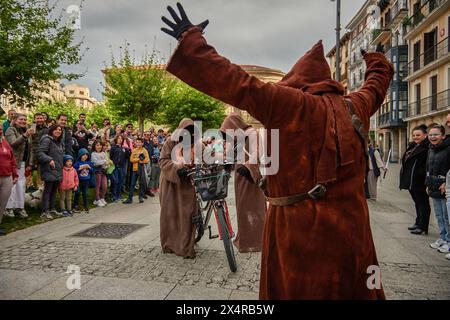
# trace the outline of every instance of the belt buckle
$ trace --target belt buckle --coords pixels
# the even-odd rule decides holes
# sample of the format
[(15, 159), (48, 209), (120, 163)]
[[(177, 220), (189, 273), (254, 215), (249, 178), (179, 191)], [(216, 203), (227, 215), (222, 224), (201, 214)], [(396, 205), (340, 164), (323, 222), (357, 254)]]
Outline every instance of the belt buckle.
[(311, 199), (316, 200), (323, 198), (325, 195), (327, 190), (326, 190), (325, 186), (319, 184), (319, 185), (316, 186), (308, 192), (308, 195)]

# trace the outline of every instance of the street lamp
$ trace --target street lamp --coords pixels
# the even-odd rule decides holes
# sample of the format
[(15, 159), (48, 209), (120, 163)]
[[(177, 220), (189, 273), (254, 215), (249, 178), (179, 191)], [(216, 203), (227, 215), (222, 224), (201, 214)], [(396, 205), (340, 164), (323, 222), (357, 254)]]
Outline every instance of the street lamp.
[(339, 82), (341, 73), (340, 72), (340, 37), (341, 25), (340, 21), (341, 11), (341, 1), (339, 0), (329, 0), (332, 2), (337, 2), (336, 19), (336, 70), (336, 78), (335, 80)]

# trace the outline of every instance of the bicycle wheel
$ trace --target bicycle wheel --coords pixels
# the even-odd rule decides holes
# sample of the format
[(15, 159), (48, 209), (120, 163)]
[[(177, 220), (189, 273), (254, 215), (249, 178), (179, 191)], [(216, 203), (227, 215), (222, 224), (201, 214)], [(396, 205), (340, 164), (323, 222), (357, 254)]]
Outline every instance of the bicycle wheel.
[(237, 266), (232, 242), (230, 233), (225, 215), (224, 207), (220, 206), (216, 206), (216, 212), (218, 219), (219, 224), (220, 232), (224, 246), (230, 270), (234, 273), (237, 271)]
[(197, 215), (193, 217), (193, 224), (195, 224), (195, 243), (197, 243), (200, 241), (204, 234), (204, 229), (203, 216), (200, 210), (197, 213)]

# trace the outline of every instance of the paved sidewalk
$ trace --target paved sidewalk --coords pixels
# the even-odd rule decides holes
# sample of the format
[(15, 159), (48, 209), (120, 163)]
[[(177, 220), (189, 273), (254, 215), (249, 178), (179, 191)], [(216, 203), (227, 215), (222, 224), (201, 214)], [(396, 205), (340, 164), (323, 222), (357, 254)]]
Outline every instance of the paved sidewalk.
[[(222, 243), (219, 239), (209, 240), (207, 236), (199, 242), (197, 259), (187, 260), (171, 255), (162, 254), (159, 241), (159, 205), (157, 197), (140, 204), (126, 205), (115, 204), (93, 210), (90, 215), (78, 215), (72, 218), (60, 219), (13, 233), (0, 239), (0, 299), (166, 299), (189, 300), (201, 299), (248, 300), (257, 299), (259, 287), (260, 254), (237, 254), (238, 271), (235, 275), (229, 272)], [(427, 246), (438, 237), (437, 229), (432, 226), (429, 236), (412, 236), (406, 228), (412, 224), (414, 208), (407, 192), (401, 192), (397, 189), (396, 177), (399, 167), (394, 165), (387, 178), (380, 186), (379, 201), (370, 204), (372, 228), (383, 277), (383, 283), (388, 299), (450, 299), (450, 261)], [(120, 240), (73, 237), (74, 234), (94, 226), (100, 223), (125, 223), (146, 225)], [(77, 265), (81, 271), (81, 290), (70, 290), (65, 286), (69, 276), (66, 272), (69, 265)], [(229, 201), (233, 226), (236, 227), (235, 204), (232, 196)], [(234, 195), (231, 187), (229, 195)]]

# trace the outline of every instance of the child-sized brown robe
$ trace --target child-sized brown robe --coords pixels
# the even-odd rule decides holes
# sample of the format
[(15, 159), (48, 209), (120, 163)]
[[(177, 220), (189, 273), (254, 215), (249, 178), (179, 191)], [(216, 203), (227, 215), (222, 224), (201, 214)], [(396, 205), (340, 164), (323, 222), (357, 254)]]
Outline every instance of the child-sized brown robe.
[[(260, 299), (384, 299), (383, 289), (370, 289), (367, 285), (373, 266), (378, 264), (371, 232), (368, 208), (364, 192), (364, 180), (366, 168), (365, 151), (352, 125), (350, 113), (344, 101), (342, 84), (332, 80), (330, 70), (324, 56), (322, 42), (317, 44), (299, 60), (290, 72), (278, 83), (264, 83), (218, 54), (214, 48), (207, 44), (200, 28), (194, 27), (184, 33), (166, 70), (195, 88), (226, 103), (247, 111), (268, 129), (280, 129), (280, 171), (267, 179), (268, 195), (273, 198), (284, 197), (306, 193), (318, 184), (326, 185), (327, 191), (325, 197), (319, 200), (310, 199), (285, 207), (270, 205), (265, 223), (261, 268)], [(369, 129), (369, 119), (383, 103), (393, 72), (393, 68), (382, 53), (366, 53), (364, 57), (367, 67), (364, 85), (360, 91), (348, 95), (365, 127)]]
[[(260, 252), (262, 247), (262, 239), (266, 209), (266, 199), (258, 184), (262, 177), (260, 173), (258, 164), (248, 161), (244, 164), (237, 164), (235, 168), (235, 192), (238, 232), (234, 243), (240, 253)], [(233, 113), (224, 120), (220, 130), (224, 132), (231, 129), (236, 130), (240, 129), (244, 132), (255, 131), (250, 125), (246, 124), (238, 113)], [(240, 175), (237, 170), (244, 165), (250, 172), (253, 182)], [(249, 141), (253, 139), (247, 139), (246, 148), (248, 152), (257, 151), (257, 144), (251, 151), (249, 147)]]
[[(192, 222), (192, 217), (196, 210), (197, 206), (195, 190), (192, 184), (187, 180), (181, 180), (176, 170), (183, 168), (184, 163), (173, 160), (171, 156), (172, 151), (179, 142), (170, 140), (164, 144), (159, 161), (161, 167), (160, 186), (160, 204), (161, 208), (160, 219), (160, 236), (162, 249), (164, 253), (174, 253), (185, 258), (194, 258), (196, 254), (194, 249), (195, 241), (195, 226)], [(194, 124), (193, 120), (187, 119), (183, 119), (178, 128), (182, 129)]]

